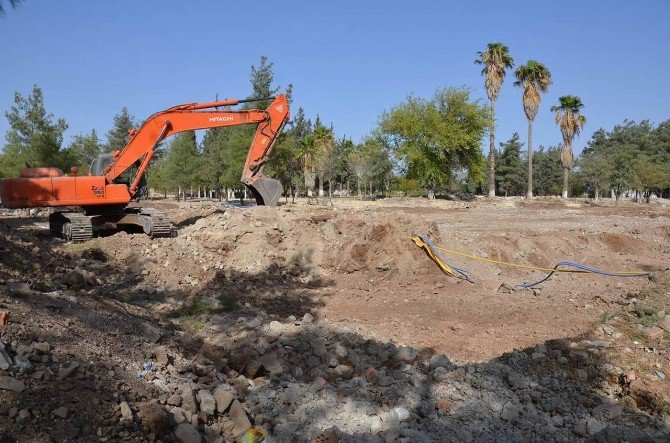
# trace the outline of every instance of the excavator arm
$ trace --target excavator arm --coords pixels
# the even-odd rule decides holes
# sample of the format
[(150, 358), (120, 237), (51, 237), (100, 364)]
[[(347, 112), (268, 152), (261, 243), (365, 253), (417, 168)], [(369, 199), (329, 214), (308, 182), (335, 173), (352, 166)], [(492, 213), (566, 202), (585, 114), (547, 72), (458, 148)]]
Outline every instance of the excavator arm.
[[(241, 181), (251, 190), (259, 204), (275, 205), (282, 191), (279, 181), (262, 176), (262, 166), (268, 159), (278, 135), (289, 118), (288, 102), (284, 94), (266, 99), (248, 100), (237, 100), (233, 99), (199, 104), (195, 103), (175, 106), (152, 115), (137, 131), (133, 131), (129, 143), (121, 152), (115, 153), (113, 161), (103, 173), (107, 184), (112, 184), (122, 174), (133, 166), (139, 164), (138, 170), (129, 187), (129, 192), (132, 198), (137, 194), (140, 181), (144, 175), (154, 155), (157, 145), (167, 137), (183, 131), (250, 124), (258, 124), (242, 173)], [(216, 108), (233, 106), (243, 103), (270, 99), (274, 100), (266, 110), (217, 110)]]

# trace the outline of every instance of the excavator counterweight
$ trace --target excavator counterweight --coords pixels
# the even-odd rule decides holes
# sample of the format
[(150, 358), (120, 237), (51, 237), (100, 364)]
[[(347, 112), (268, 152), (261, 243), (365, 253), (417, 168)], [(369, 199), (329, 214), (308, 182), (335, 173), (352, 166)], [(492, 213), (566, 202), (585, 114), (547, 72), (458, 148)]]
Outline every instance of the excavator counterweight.
[[(284, 94), (275, 97), (241, 100), (231, 99), (205, 103), (194, 103), (175, 106), (150, 116), (138, 130), (131, 131), (129, 143), (120, 151), (102, 155), (91, 164), (91, 171), (88, 176), (66, 175), (57, 168), (27, 168), (21, 172), (20, 177), (2, 180), (2, 204), (9, 208), (54, 207), (61, 208), (75, 206), (82, 208), (83, 212), (56, 212), (50, 215), (50, 226), (52, 234), (76, 241), (88, 240), (99, 228), (133, 226), (154, 237), (170, 235), (172, 229), (166, 214), (147, 208), (128, 207), (129, 203), (140, 196), (146, 173), (159, 143), (169, 136), (185, 131), (250, 124), (256, 124), (257, 128), (242, 171), (241, 181), (251, 191), (259, 205), (275, 206), (283, 191), (281, 184), (277, 180), (264, 176), (262, 172), (278, 136), (289, 118), (288, 102)], [(230, 106), (262, 100), (273, 100), (265, 110), (248, 109), (240, 110), (229, 110)]]

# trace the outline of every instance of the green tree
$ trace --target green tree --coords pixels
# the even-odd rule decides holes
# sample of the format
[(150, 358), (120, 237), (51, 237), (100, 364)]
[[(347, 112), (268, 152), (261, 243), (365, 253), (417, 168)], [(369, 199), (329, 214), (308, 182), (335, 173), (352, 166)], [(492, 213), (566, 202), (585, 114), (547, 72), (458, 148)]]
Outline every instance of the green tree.
[(361, 150), (364, 161), (364, 171), (363, 178), (366, 185), (369, 189), (370, 194), (374, 195), (376, 191), (380, 192), (384, 197), (389, 189), (394, 165), (391, 157), (391, 153), (381, 137), (371, 136), (366, 137), (361, 146)]
[(515, 132), (509, 140), (500, 144), (502, 149), (497, 165), (496, 176), (498, 183), (498, 188), (505, 196), (512, 195), (521, 195), (524, 185), (524, 181), (525, 169), (521, 157), (521, 150), (524, 144), (520, 142), (519, 134)]
[(580, 112), (584, 105), (579, 97), (569, 95), (559, 97), (559, 105), (551, 107), (551, 111), (555, 113), (555, 122), (560, 128), (564, 144), (561, 153), (561, 161), (564, 171), (562, 199), (568, 199), (568, 180), (569, 172), (573, 165), (574, 159), (572, 148), (572, 142), (575, 136), (579, 135), (586, 122), (586, 117)]
[(489, 175), (488, 179), (489, 191), (489, 197), (495, 197), (495, 102), (499, 96), (501, 87), (507, 70), (513, 68), (513, 59), (509, 52), (509, 48), (505, 45), (499, 42), (488, 43), (486, 51), (478, 52), (478, 57), (474, 63), (484, 65), (481, 73), (485, 78), (485, 88), (491, 104), (490, 111), (490, 118)]
[[(223, 159), (223, 150), (229, 146), (228, 139), (230, 132), (225, 128), (213, 128), (206, 131), (202, 141), (202, 169), (201, 173), (205, 184), (211, 188), (216, 190), (220, 200), (222, 193), (223, 179), (225, 171)], [(234, 186), (240, 186), (237, 182)]]
[[(256, 129), (254, 125), (228, 127), (209, 130), (212, 134), (217, 134), (211, 141), (204, 150), (211, 154), (211, 159), (219, 158), (219, 166), (214, 167), (215, 171), (207, 176), (211, 177), (215, 174), (219, 174), (219, 184), (227, 188), (243, 190), (243, 186), (240, 182), (243, 166)], [(252, 94), (247, 98), (254, 99), (263, 98), (271, 96), (281, 89), (273, 85), (274, 78), (273, 63), (268, 61), (267, 57), (261, 56), (259, 65), (252, 65), (250, 72), (250, 81), (252, 88)], [(263, 109), (270, 105), (270, 100), (244, 104), (241, 109)], [(293, 90), (290, 84), (287, 93)]]
[[(250, 98), (255, 99), (271, 97), (280, 90), (280, 87), (273, 87), (274, 79), (273, 62), (269, 62), (267, 56), (261, 56), (259, 65), (252, 65), (250, 75), (252, 88), (253, 92)], [(266, 107), (270, 105), (270, 101), (262, 101), (254, 104), (254, 107), (265, 109)], [(288, 92), (292, 92), (292, 85), (289, 85)]]
[(186, 198), (185, 190), (197, 182), (197, 174), (201, 166), (200, 158), (194, 132), (192, 131), (185, 131), (174, 136), (169, 145), (167, 153), (163, 172), (167, 178), (166, 182), (172, 189), (178, 189), (177, 198), (183, 197)]
[(489, 109), (478, 100), (471, 100), (469, 89), (463, 88), (438, 89), (433, 98), (428, 100), (410, 96), (402, 103), (382, 114), (380, 118), (379, 133), (384, 138), (399, 160), (408, 178), (419, 180), (432, 198), (435, 190), (446, 185), (451, 181), (454, 171), (462, 168), (469, 169), (481, 158), (481, 141), (488, 126)]
[(89, 134), (85, 134), (75, 135), (67, 149), (75, 160), (74, 163), (83, 175), (89, 171), (91, 162), (99, 156), (102, 152), (103, 146), (94, 128)]
[(164, 197), (167, 197), (167, 192), (171, 187), (171, 183), (167, 173), (167, 166), (168, 156), (164, 155), (154, 159), (147, 173), (147, 183), (150, 188), (156, 190), (163, 192)]
[(562, 168), (560, 159), (561, 153), (560, 147), (550, 147), (545, 151), (541, 145), (539, 149), (533, 153), (533, 161), (536, 178), (534, 182), (535, 190), (535, 194), (540, 196), (557, 195), (561, 194)]
[(600, 153), (591, 151), (587, 152), (585, 151), (582, 155), (580, 161), (580, 170), (586, 186), (589, 188), (593, 189), (595, 201), (598, 201), (602, 190), (607, 189), (610, 185), (611, 172), (610, 163), (607, 158)]
[(279, 180), (285, 188), (294, 199), (299, 190), (303, 185), (303, 160), (301, 150), (302, 141), (312, 133), (312, 128), (311, 121), (306, 118), (303, 108), (299, 108), (283, 133), (279, 136), (275, 147), (272, 154), (272, 159), (267, 165), (267, 170), (271, 176)]
[(646, 203), (650, 202), (652, 193), (660, 194), (665, 189), (670, 187), (670, 165), (653, 161), (651, 157), (647, 155), (641, 155), (634, 164), (633, 169), (639, 189), (640, 195), (645, 199)]
[(528, 147), (527, 197), (531, 198), (533, 195), (532, 134), (533, 122), (537, 114), (541, 98), (541, 93), (546, 93), (552, 81), (550, 72), (543, 64), (533, 60), (529, 60), (525, 65), (519, 66), (515, 72), (516, 79), (515, 86), (523, 87), (523, 96), (522, 100), (525, 114), (528, 121), (528, 134), (527, 149)]
[(628, 189), (633, 179), (633, 173), (630, 161), (624, 153), (618, 151), (612, 158), (612, 164), (610, 178), (610, 185), (611, 185), (615, 195), (615, 206), (617, 206), (622, 193)]
[(357, 148), (350, 138), (343, 137), (335, 143), (333, 157), (333, 179), (335, 183), (339, 184), (340, 192), (344, 192), (344, 188), (346, 185), (346, 192), (349, 193), (352, 182), (355, 181), (355, 176), (350, 166), (349, 159), (350, 154)]
[(6, 132), (6, 142), (0, 161), (0, 174), (7, 176), (16, 176), (27, 164), (34, 167), (43, 166), (55, 166), (67, 171), (71, 165), (71, 156), (61, 148), (64, 133), (68, 126), (64, 119), (58, 119), (54, 121), (54, 116), (46, 111), (44, 104), (43, 91), (35, 85), (30, 96), (25, 97), (16, 91), (14, 98), (15, 103), (5, 115), (11, 128)]
[(116, 114), (113, 118), (113, 126), (107, 133), (107, 142), (104, 148), (105, 152), (111, 152), (115, 150), (123, 150), (129, 142), (130, 136), (129, 131), (136, 128), (138, 124), (134, 117), (129, 113), (128, 108), (124, 106), (119, 114)]

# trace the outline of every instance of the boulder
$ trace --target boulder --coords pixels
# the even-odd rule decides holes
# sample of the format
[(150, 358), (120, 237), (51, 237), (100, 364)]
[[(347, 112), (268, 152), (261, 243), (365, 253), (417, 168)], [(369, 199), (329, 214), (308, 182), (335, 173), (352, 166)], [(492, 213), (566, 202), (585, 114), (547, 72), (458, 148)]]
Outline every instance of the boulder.
[(216, 401), (214, 397), (208, 390), (203, 389), (198, 392), (198, 394), (200, 401), (200, 410), (208, 415), (213, 415), (216, 410)]
[(216, 388), (213, 394), (216, 402), (217, 411), (220, 413), (224, 413), (235, 399), (231, 392), (224, 389), (220, 386), (221, 387)]

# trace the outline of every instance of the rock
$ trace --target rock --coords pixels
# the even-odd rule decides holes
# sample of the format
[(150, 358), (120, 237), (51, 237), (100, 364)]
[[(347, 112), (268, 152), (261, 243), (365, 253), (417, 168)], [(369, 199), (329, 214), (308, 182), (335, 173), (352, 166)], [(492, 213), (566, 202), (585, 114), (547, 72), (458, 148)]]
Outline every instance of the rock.
[(7, 324), (9, 320), (10, 316), (10, 312), (6, 310), (0, 310), (0, 326), (3, 326)]
[(334, 353), (337, 358), (342, 359), (346, 358), (348, 355), (348, 351), (344, 346), (339, 343), (338, 342), (335, 346)]
[(11, 295), (29, 295), (31, 292), (30, 285), (25, 282), (8, 282), (5, 286)]
[(344, 379), (349, 379), (351, 378), (353, 374), (353, 370), (354, 369), (349, 366), (345, 365), (339, 365), (335, 367), (335, 373), (336, 373), (338, 377), (340, 377)]
[(78, 369), (79, 365), (76, 363), (72, 363), (71, 365), (67, 367), (63, 367), (59, 368), (58, 373), (59, 379), (63, 380), (71, 376)]
[(508, 404), (504, 408), (501, 415), (501, 419), (515, 423), (518, 419), (520, 414), (520, 408), (514, 405)]
[(181, 394), (182, 400), (181, 407), (185, 410), (193, 414), (197, 412), (197, 406), (196, 402), (195, 397), (191, 388), (185, 387)]
[(607, 325), (603, 325), (601, 328), (603, 332), (604, 333), (609, 336), (611, 336), (617, 331), (612, 327)]
[(664, 332), (664, 330), (659, 327), (655, 326), (654, 327), (648, 328), (644, 328), (644, 332), (651, 340), (655, 340), (663, 336)]
[(670, 332), (670, 315), (665, 315), (665, 317), (659, 322), (658, 326), (664, 330)]
[(379, 379), (379, 386), (386, 387), (390, 386), (390, 385), (394, 384), (395, 380), (390, 376), (384, 376)]
[(368, 382), (372, 383), (376, 383), (379, 379), (377, 371), (373, 368), (372, 367), (368, 367), (365, 371), (365, 376)]
[(593, 415), (598, 419), (602, 421), (611, 420), (620, 417), (623, 411), (622, 405), (612, 403), (614, 404), (605, 403), (593, 409)]
[(133, 414), (127, 402), (124, 401), (119, 404), (121, 416), (122, 416), (121, 421), (125, 421), (124, 422), (133, 420)]
[(198, 431), (192, 424), (188, 423), (180, 423), (175, 431), (176, 436), (178, 441), (182, 443), (202, 443), (202, 438)]
[(148, 322), (143, 322), (141, 325), (141, 331), (143, 336), (152, 343), (155, 343), (161, 338), (162, 334), (160, 329), (152, 324)]
[(171, 422), (175, 424), (176, 425), (187, 422), (190, 422), (190, 413), (187, 417), (187, 412), (182, 409), (178, 407), (174, 407), (170, 412), (170, 414)]
[(198, 393), (200, 400), (200, 410), (208, 415), (213, 415), (216, 410), (216, 401), (214, 397), (208, 390), (202, 389)]
[(398, 348), (395, 356), (398, 360), (406, 362), (411, 363), (415, 361), (417, 357), (417, 352), (412, 347), (408, 346), (402, 346)]
[(269, 333), (276, 336), (281, 334), (283, 327), (281, 322), (274, 320), (275, 321), (271, 321), (268, 327), (268, 329)]
[(409, 411), (406, 409), (402, 407), (396, 407), (389, 412), (390, 417), (402, 422), (408, 419), (409, 419), (410, 415)]
[(370, 426), (370, 431), (373, 435), (378, 433), (382, 431), (383, 429), (383, 422), (381, 418), (377, 416), (372, 416), (369, 421), (370, 423), (369, 428)]
[(595, 418), (591, 417), (588, 421), (586, 426), (588, 434), (593, 435), (598, 433), (603, 430), (606, 426), (606, 425)]
[(159, 346), (154, 349), (154, 353), (156, 360), (160, 365), (167, 366), (169, 362), (169, 358), (167, 352), (167, 350), (165, 346)]
[(261, 356), (258, 360), (267, 371), (274, 375), (279, 375), (284, 372), (284, 368), (281, 359), (279, 359), (276, 353), (272, 352)]
[(220, 386), (215, 389), (213, 396), (215, 397), (217, 411), (221, 414), (224, 413), (235, 399), (231, 392), (225, 390)]
[(442, 354), (436, 354), (430, 357), (428, 364), (431, 371), (439, 367), (443, 367), (449, 369), (453, 366), (450, 360), (446, 355)]
[(53, 411), (53, 414), (57, 417), (64, 419), (67, 417), (68, 413), (68, 408), (64, 407), (60, 407)]
[(167, 415), (164, 408), (154, 400), (143, 403), (139, 406), (139, 416), (143, 425), (147, 427), (154, 434), (159, 435), (167, 428)]
[(583, 369), (577, 369), (575, 372), (577, 378), (583, 381), (589, 380), (588, 379), (589, 376), (587, 371)]
[(4, 370), (5, 371), (9, 369), (9, 368), (13, 363), (13, 361), (10, 355), (5, 351), (4, 346), (1, 341), (0, 343), (0, 370)]
[(310, 313), (305, 313), (302, 319), (302, 323), (304, 324), (308, 324), (313, 322), (314, 318)]
[(45, 354), (49, 352), (51, 348), (50, 349), (50, 344), (45, 342), (36, 342), (32, 344), (33, 349), (34, 349), (43, 354)]
[(451, 409), (452, 405), (451, 401), (450, 401), (446, 399), (438, 399), (435, 404), (435, 407), (437, 410), (449, 412)]
[(318, 377), (313, 381), (312, 386), (313, 391), (319, 391), (324, 388), (327, 384), (327, 381), (322, 377)]
[(228, 415), (234, 423), (234, 427), (232, 432), (236, 438), (244, 434), (249, 427), (251, 427), (251, 423), (248, 418), (241, 404), (236, 400), (234, 400), (229, 410)]
[(172, 394), (167, 400), (167, 404), (171, 406), (180, 406), (182, 402), (182, 398), (181, 396), (177, 394)]
[(30, 417), (30, 412), (28, 408), (23, 408), (25, 409), (20, 410), (18, 414), (18, 419), (21, 420), (25, 420)]
[(21, 392), (25, 389), (25, 385), (22, 381), (17, 379), (13, 377), (5, 376), (0, 376), (0, 390), (6, 390), (16, 392)]
[(70, 286), (77, 286), (86, 283), (86, 276), (82, 270), (77, 268), (68, 273), (65, 278), (66, 283)]
[(509, 384), (514, 388), (519, 389), (526, 389), (529, 385), (527, 380), (524, 376), (517, 372), (512, 371), (508, 375), (507, 379)]
[(34, 370), (34, 366), (31, 362), (28, 356), (17, 355), (15, 358), (15, 363), (18, 367), (20, 372), (26, 373), (27, 372), (31, 372)]

